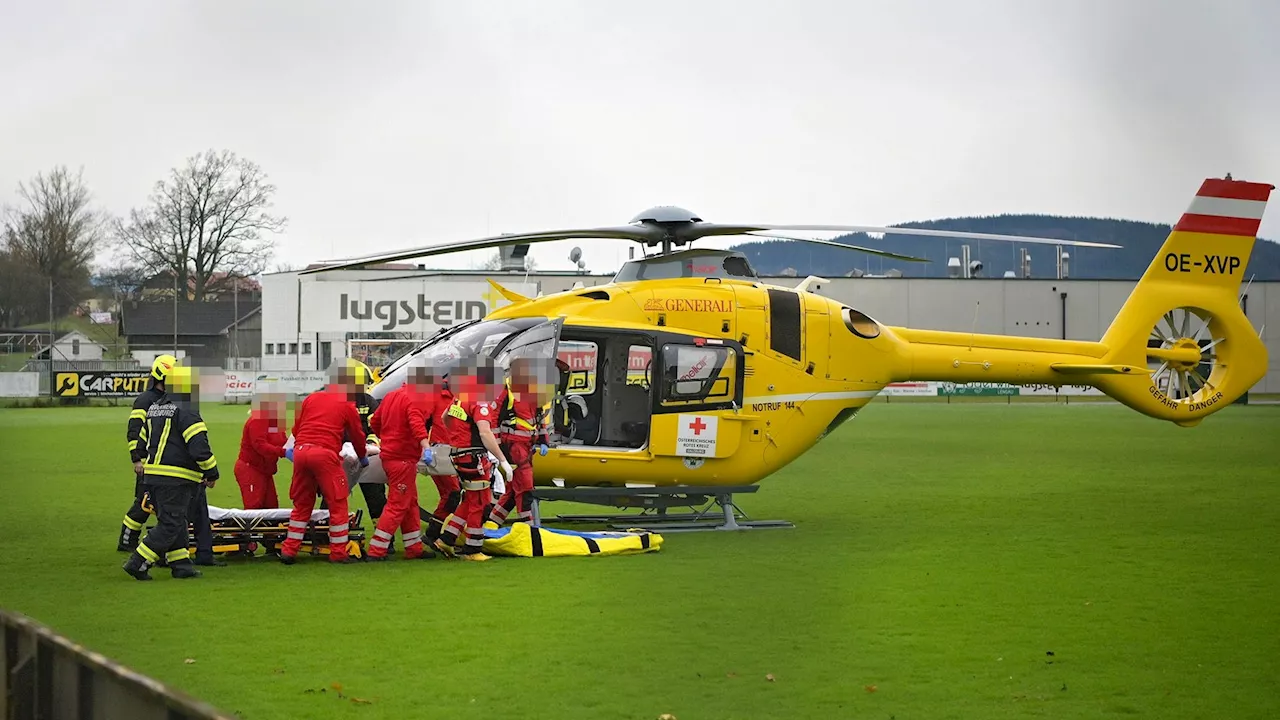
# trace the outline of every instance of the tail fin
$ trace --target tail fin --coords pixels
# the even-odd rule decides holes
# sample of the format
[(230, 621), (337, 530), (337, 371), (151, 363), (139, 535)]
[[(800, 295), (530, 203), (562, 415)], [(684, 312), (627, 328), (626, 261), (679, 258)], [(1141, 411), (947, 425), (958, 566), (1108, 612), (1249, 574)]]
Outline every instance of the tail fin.
[(1273, 185), (1227, 179), (1206, 179), (1101, 340), (1107, 350), (1102, 365), (1147, 366), (1152, 373), (1097, 375), (1091, 383), (1138, 411), (1185, 426), (1196, 426), (1204, 417), (1234, 402), (1265, 375), (1268, 365), (1267, 350), (1241, 308), (1238, 292)]
[(529, 301), (529, 298), (504, 287), (492, 279), (488, 279), (489, 284), (501, 295), (512, 304), (517, 304)]

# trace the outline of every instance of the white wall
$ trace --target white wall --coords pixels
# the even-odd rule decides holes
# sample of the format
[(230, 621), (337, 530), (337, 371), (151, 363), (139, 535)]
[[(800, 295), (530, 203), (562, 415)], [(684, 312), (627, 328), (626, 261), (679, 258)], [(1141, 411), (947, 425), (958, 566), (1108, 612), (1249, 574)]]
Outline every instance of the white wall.
[(186, 349), (178, 349), (175, 355), (174, 350), (153, 349), (151, 350), (131, 350), (129, 355), (139, 362), (141, 367), (149, 368), (157, 356), (166, 354), (171, 355), (182, 361), (186, 356)]
[(40, 380), (41, 374), (37, 372), (0, 372), (0, 397), (8, 398), (27, 397), (36, 397), (41, 395)]

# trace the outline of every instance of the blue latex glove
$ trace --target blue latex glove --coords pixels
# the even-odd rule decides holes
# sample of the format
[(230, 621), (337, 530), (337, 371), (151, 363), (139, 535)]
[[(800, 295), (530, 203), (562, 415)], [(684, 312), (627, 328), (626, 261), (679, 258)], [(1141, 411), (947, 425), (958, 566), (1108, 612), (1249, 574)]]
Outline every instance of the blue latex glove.
[(361, 467), (367, 467), (369, 464), (369, 460), (367, 456), (359, 458), (359, 463)]
[(546, 456), (549, 448), (546, 444), (540, 444), (538, 449), (541, 456)]
[(294, 448), (288, 448), (285, 452), (285, 458), (292, 462), (293, 462), (294, 452)]
[(424, 448), (422, 453), (421, 462), (428, 465), (432, 464), (433, 460), (433, 449), (429, 448)]

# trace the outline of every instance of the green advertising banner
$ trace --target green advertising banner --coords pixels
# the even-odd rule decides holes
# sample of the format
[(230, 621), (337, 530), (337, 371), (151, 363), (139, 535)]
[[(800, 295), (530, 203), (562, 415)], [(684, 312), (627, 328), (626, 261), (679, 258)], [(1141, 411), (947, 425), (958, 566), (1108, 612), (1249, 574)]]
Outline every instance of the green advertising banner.
[(968, 383), (964, 384), (946, 383), (939, 383), (937, 390), (937, 396), (1018, 396), (1021, 389), (1017, 386), (1001, 383)]

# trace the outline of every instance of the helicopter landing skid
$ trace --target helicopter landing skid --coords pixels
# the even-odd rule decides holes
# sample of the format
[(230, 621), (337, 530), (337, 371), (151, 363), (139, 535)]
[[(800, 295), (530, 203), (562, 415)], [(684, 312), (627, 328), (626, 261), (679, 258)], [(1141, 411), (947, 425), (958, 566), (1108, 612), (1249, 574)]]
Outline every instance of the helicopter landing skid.
[[(588, 486), (576, 487), (535, 487), (532, 510), (534, 527), (541, 526), (541, 501), (563, 501), (623, 508), (640, 508), (640, 513), (573, 515), (559, 515), (551, 519), (557, 522), (605, 524), (614, 530), (637, 529), (665, 532), (687, 532), (711, 530), (737, 530), (771, 528), (792, 528), (795, 524), (781, 520), (753, 520), (733, 502), (733, 494), (758, 492), (758, 485), (731, 486), (607, 487)], [(670, 508), (686, 508), (689, 512), (669, 513)]]

